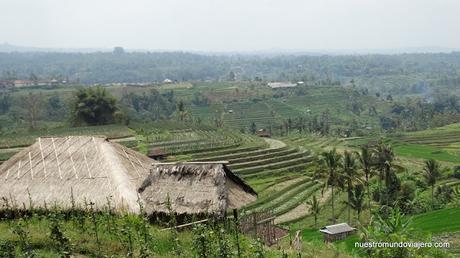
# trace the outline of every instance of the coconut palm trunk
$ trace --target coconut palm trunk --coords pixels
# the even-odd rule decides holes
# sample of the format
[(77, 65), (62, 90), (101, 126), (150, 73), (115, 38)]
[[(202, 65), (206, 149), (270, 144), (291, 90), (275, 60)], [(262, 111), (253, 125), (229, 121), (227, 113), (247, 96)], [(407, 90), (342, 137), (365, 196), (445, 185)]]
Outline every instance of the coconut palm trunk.
[(331, 205), (332, 209), (332, 219), (335, 224), (336, 221), (335, 215), (334, 202), (335, 202), (334, 195), (334, 186), (331, 186), (331, 195), (332, 207)]
[(363, 146), (361, 149), (360, 153), (358, 153), (358, 156), (361, 168), (363, 170), (365, 177), (365, 183), (367, 198), (367, 207), (369, 208), (369, 212), (371, 212), (371, 201), (370, 186), (369, 181), (373, 171), (372, 172), (372, 167), (374, 156), (375, 158), (374, 154), (368, 146)]
[[(352, 195), (353, 187), (355, 183), (356, 180), (357, 182), (357, 174), (356, 172), (357, 168), (354, 155), (352, 152), (346, 151), (345, 150), (343, 158), (342, 167), (340, 178), (341, 176), (342, 180), (339, 180), (345, 183), (344, 184), (345, 188), (346, 186), (347, 196), (347, 200), (349, 204), (352, 197)], [(347, 209), (348, 223), (350, 223), (351, 219), (351, 208), (348, 204)]]
[(431, 204), (433, 210), (434, 208), (434, 188), (438, 179), (441, 175), (441, 169), (439, 164), (436, 160), (430, 159), (425, 162), (425, 167), (423, 168), (425, 173), (424, 176), (427, 183), (427, 184), (431, 186)]
[(313, 198), (307, 202), (307, 205), (310, 205), (311, 213), (313, 214), (315, 223), (314, 226), (316, 229), (317, 225), (317, 221), (318, 215), (320, 211), (321, 207), (320, 208), (320, 203), (316, 197), (316, 195), (313, 195)]
[(366, 189), (367, 193), (368, 205), (369, 213), (371, 210), (371, 201), (369, 182), (369, 175), (370, 174), (366, 173)]
[(338, 152), (334, 149), (330, 151), (322, 153), (323, 159), (328, 169), (328, 173), (327, 184), (331, 187), (332, 215), (332, 219), (335, 224), (336, 219), (335, 216), (335, 197), (334, 188), (337, 186), (340, 179), (337, 173), (337, 169), (340, 165), (341, 155), (337, 153)]
[[(347, 207), (347, 220), (350, 225), (351, 219), (351, 208), (348, 204)], [(347, 195), (347, 197), (349, 202), (350, 202), (351, 197), (349, 196), (351, 195), (349, 191)]]

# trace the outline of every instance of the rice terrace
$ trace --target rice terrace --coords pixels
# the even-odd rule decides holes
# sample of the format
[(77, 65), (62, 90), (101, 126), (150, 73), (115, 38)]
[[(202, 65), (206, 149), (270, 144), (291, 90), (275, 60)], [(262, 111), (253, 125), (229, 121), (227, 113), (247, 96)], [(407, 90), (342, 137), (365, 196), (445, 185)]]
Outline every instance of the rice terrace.
[(460, 36), (459, 2), (453, 1), (345, 1), (259, 1), (182, 1), (109, 1), (5, 0), (0, 3), (0, 36), (12, 43), (0, 43), (0, 257), (124, 257), (275, 258), (328, 257), (428, 258), (460, 257)]

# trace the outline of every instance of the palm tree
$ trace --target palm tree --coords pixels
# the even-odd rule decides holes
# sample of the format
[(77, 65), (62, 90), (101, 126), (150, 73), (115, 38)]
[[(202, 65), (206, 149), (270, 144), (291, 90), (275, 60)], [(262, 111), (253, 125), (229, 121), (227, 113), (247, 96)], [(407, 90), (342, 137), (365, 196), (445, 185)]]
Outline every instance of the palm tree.
[(360, 154), (359, 152), (358, 154), (358, 158), (361, 168), (364, 173), (365, 177), (365, 182), (368, 201), (368, 204), (369, 210), (371, 206), (370, 203), (371, 202), (369, 186), (369, 181), (373, 174), (372, 165), (372, 153), (367, 145), (363, 147), (362, 146)]
[(183, 101), (181, 99), (177, 105), (177, 107), (179, 114), (180, 121), (184, 121), (184, 120), (187, 115), (187, 111), (185, 109), (185, 105)]
[[(340, 176), (344, 179), (342, 181), (344, 184), (345, 189), (346, 187), (348, 201), (349, 203), (351, 198), (354, 182), (357, 180), (356, 173), (357, 166), (356, 165), (355, 159), (352, 153), (348, 151), (345, 151), (344, 154), (342, 165), (342, 170), (343, 174)], [(351, 215), (351, 213), (350, 206), (347, 206), (348, 219), (348, 223), (350, 223)]]
[(438, 162), (434, 159), (430, 159), (430, 160), (425, 161), (425, 166), (423, 169), (425, 173), (424, 176), (426, 181), (428, 185), (430, 185), (432, 189), (431, 190), (432, 208), (434, 208), (434, 187), (437, 181), (441, 174), (440, 170), (440, 166)]
[(324, 161), (328, 170), (327, 185), (331, 187), (331, 192), (332, 214), (332, 219), (334, 223), (336, 222), (334, 205), (335, 201), (334, 192), (334, 187), (338, 186), (340, 178), (339, 178), (337, 173), (337, 169), (340, 165), (341, 156), (337, 153), (336, 149), (334, 149), (327, 152), (323, 152), (322, 155), (324, 159)]
[(317, 225), (317, 218), (319, 214), (321, 209), (320, 204), (315, 195), (313, 195), (313, 198), (311, 200), (307, 201), (307, 205), (309, 205), (312, 213), (314, 217), (315, 224), (314, 225), (316, 229)]
[[(391, 171), (392, 163), (394, 158), (394, 154), (392, 149), (391, 146), (385, 144), (381, 142), (380, 142), (375, 151), (376, 155), (376, 167), (379, 169), (380, 175), (379, 174), (380, 180), (380, 187), (381, 185), (381, 181), (384, 181), (385, 183), (386, 188), (388, 189), (391, 183)], [(388, 200), (386, 200), (387, 202), (387, 206), (388, 204)], [(380, 201), (382, 201), (381, 199), (380, 197)]]
[(350, 209), (350, 207), (353, 209), (357, 212), (357, 218), (360, 223), (360, 215), (364, 208), (364, 197), (365, 193), (364, 192), (364, 188), (362, 184), (357, 184), (354, 188), (352, 192), (349, 200), (345, 202)]

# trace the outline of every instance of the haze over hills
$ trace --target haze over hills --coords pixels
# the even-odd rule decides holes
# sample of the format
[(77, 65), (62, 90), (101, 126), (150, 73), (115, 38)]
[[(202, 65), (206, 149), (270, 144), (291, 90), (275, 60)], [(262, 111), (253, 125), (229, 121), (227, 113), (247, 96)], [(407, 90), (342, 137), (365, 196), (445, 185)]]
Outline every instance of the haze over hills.
[(97, 48), (44, 48), (40, 47), (24, 46), (10, 44), (6, 42), (2, 44), (0, 44), (0, 52), (54, 52), (65, 52), (76, 53), (80, 52), (83, 53), (96, 52), (100, 51), (105, 52), (111, 51), (111, 49)]
[[(423, 47), (389, 48), (387, 49), (372, 48), (366, 49), (291, 49), (275, 48), (258, 50), (236, 51), (204, 51), (173, 49), (135, 49), (125, 48), (125, 51), (130, 52), (187, 52), (205, 55), (251, 55), (266, 56), (289, 55), (301, 56), (302, 55), (354, 55), (377, 54), (393, 54), (416, 53), (448, 53), (460, 50), (459, 48), (450, 48), (435, 46), (425, 46)], [(6, 42), (1, 44), (0, 45), (0, 52), (8, 53), (15, 52), (46, 52), (69, 53), (82, 53), (105, 52), (112, 52), (114, 48), (101, 47), (79, 48), (60, 48), (44, 47), (26, 46), (11, 44)]]

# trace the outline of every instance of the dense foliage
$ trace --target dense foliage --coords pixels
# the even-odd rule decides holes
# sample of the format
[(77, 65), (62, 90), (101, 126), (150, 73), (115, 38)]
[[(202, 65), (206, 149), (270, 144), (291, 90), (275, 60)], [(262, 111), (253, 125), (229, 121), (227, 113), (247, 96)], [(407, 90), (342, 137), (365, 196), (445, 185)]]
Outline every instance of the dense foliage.
[(107, 124), (115, 122), (116, 112), (118, 111), (118, 107), (116, 105), (116, 99), (109, 94), (105, 89), (101, 88), (87, 88), (85, 89), (81, 89), (76, 92), (74, 101), (72, 104), (72, 119), (74, 124), (77, 125), (85, 124), (90, 125), (100, 125)]
[(3, 79), (30, 78), (32, 74), (40, 78), (67, 78), (71, 81), (80, 81), (86, 83), (131, 82), (163, 81), (166, 77), (172, 80), (182, 81), (214, 79), (235, 80), (247, 79), (260, 80), (287, 80), (313, 82), (329, 84), (334, 81), (345, 83), (351, 82), (364, 87), (370, 87), (377, 91), (398, 94), (430, 93), (430, 86), (456, 87), (460, 80), (460, 53), (440, 54), (367, 55), (349, 56), (297, 56), (293, 55), (277, 56), (254, 56), (248, 55), (216, 56), (177, 52), (153, 53), (100, 53), (0, 53), (0, 70), (3, 74)]

